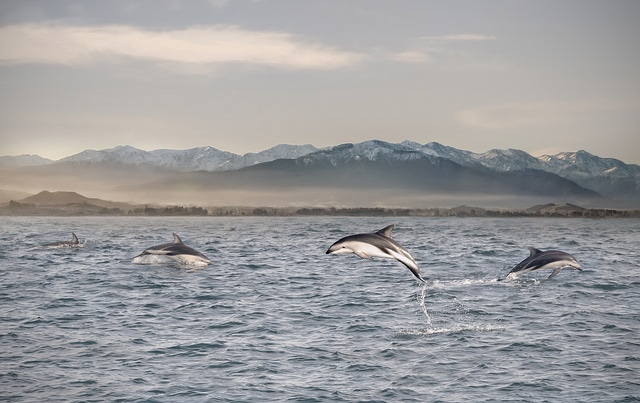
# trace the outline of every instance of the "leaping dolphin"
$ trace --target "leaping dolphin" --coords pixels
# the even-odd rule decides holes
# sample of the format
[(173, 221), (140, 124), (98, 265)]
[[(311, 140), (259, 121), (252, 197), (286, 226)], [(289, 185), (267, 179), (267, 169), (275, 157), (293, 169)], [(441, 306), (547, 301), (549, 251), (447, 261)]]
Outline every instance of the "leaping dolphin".
[(571, 254), (557, 250), (542, 251), (535, 248), (529, 247), (530, 253), (529, 257), (528, 257), (518, 264), (510, 271), (505, 279), (512, 279), (517, 277), (522, 274), (541, 269), (553, 269), (553, 271), (548, 278), (554, 278), (564, 267), (571, 267), (576, 269), (582, 271), (581, 265), (577, 261)]
[(210, 264), (211, 262), (206, 256), (192, 248), (184, 244), (178, 235), (173, 232), (173, 242), (154, 246), (147, 248), (139, 255), (133, 258), (132, 262), (138, 264), (157, 264), (178, 263), (196, 266), (205, 266)]
[(353, 253), (361, 258), (370, 260), (374, 257), (378, 257), (396, 259), (407, 267), (418, 280), (425, 282), (421, 276), (417, 262), (408, 251), (391, 237), (391, 233), (395, 225), (390, 225), (374, 233), (357, 234), (345, 237), (331, 245), (325, 254), (340, 254)]
[(53, 248), (62, 248), (66, 247), (69, 248), (80, 247), (84, 246), (83, 244), (79, 243), (79, 241), (75, 233), (72, 232), (72, 237), (71, 241), (60, 241), (52, 243), (45, 245), (46, 247)]

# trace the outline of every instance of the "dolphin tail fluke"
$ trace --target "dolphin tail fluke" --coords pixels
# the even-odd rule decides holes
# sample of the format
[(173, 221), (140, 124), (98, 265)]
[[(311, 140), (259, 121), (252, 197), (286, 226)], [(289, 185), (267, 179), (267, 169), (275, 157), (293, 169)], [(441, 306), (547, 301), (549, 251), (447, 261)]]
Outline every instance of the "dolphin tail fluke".
[(423, 279), (421, 275), (420, 276), (420, 271), (416, 270), (413, 268), (406, 265), (404, 265), (408, 267), (411, 272), (415, 277), (416, 278), (422, 282), (425, 283), (428, 281), (424, 279)]

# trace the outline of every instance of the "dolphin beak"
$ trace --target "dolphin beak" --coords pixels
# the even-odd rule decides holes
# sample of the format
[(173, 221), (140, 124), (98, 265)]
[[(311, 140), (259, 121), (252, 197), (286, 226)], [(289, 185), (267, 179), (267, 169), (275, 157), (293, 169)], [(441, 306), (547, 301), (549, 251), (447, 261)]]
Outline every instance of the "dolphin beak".
[(326, 252), (326, 254), (330, 254), (335, 252), (335, 251), (339, 249), (340, 248), (337, 248), (335, 244), (336, 243), (332, 244)]

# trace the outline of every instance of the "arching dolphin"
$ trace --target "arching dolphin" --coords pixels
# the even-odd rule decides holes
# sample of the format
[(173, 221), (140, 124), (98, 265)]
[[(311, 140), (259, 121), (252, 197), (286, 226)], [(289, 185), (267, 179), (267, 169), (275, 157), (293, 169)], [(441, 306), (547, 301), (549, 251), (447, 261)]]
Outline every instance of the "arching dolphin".
[(173, 233), (174, 239), (172, 243), (167, 243), (150, 247), (146, 249), (139, 255), (133, 258), (132, 262), (138, 264), (157, 264), (178, 263), (197, 266), (205, 266), (211, 263), (209, 259), (201, 253), (184, 244), (178, 235)]
[(390, 225), (374, 233), (358, 234), (345, 237), (331, 245), (325, 254), (340, 254), (353, 253), (364, 259), (371, 259), (374, 257), (378, 257), (396, 259), (407, 267), (413, 274), (417, 278), (422, 282), (426, 281), (421, 277), (419, 268), (417, 263), (411, 254), (402, 246), (391, 237), (391, 233), (395, 225)]
[(522, 274), (541, 269), (553, 269), (553, 271), (548, 278), (554, 278), (564, 267), (571, 267), (576, 269), (582, 271), (581, 266), (573, 256), (565, 252), (556, 250), (542, 251), (535, 248), (529, 247), (530, 253), (529, 257), (528, 257), (518, 264), (510, 271), (505, 279), (510, 279), (515, 278)]
[(60, 241), (52, 243), (45, 245), (46, 247), (51, 248), (65, 248), (63, 247), (69, 248), (80, 247), (84, 246), (84, 245), (80, 243), (75, 233), (72, 232), (72, 237), (71, 241)]

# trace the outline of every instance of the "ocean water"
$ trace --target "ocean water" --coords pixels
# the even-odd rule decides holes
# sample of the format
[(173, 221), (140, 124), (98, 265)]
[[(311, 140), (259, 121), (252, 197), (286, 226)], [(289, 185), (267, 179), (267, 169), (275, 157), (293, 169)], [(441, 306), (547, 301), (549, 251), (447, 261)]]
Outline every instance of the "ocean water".
[[(425, 402), (528, 401), (632, 402), (640, 399), (640, 220), (629, 220), (366, 217), (350, 218), (202, 218), (4, 217), (0, 219), (0, 400), (17, 402), (92, 401), (160, 402), (287, 401), (299, 402), (406, 401)], [(391, 259), (362, 260), (354, 255), (325, 255), (326, 248), (342, 236), (381, 229), (395, 223), (394, 237), (414, 255), (428, 284), (420, 285), (403, 265)], [(510, 282), (496, 281), (528, 255), (527, 246), (562, 249), (574, 255), (585, 271), (567, 269), (548, 281), (546, 273), (532, 273)], [(214, 263), (204, 268), (135, 265), (130, 261), (146, 247), (172, 241), (172, 232), (178, 233), (186, 244), (206, 254)], [(70, 239), (73, 230), (86, 246), (76, 249), (42, 247), (45, 243)]]

